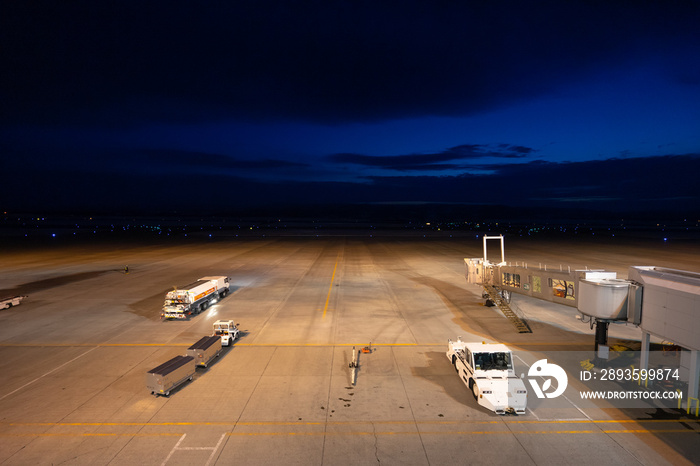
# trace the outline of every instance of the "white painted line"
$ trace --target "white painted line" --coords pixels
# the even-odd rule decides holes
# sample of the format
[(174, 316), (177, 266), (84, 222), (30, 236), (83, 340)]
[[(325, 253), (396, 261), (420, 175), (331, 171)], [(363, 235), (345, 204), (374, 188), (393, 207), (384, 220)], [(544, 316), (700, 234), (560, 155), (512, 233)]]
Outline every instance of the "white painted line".
[[(587, 419), (576, 419), (572, 418), (566, 419), (561, 419), (565, 421), (583, 420), (587, 420), (592, 421), (593, 419), (587, 415), (584, 411), (569, 399), (565, 394), (560, 395), (563, 397)], [(513, 356), (518, 359), (525, 365), (529, 368), (532, 367), (527, 364), (524, 360), (517, 355)], [(534, 415), (534, 412), (528, 408), (527, 409)], [(535, 415), (538, 420), (545, 420), (541, 419)]]
[(565, 396), (567, 395), (562, 394), (563, 397), (580, 412), (584, 415), (587, 419), (592, 421), (592, 418), (591, 418), (580, 408), (567, 397)]
[(218, 450), (226, 434), (227, 433), (223, 433), (215, 447), (178, 447), (183, 441), (187, 434), (183, 434), (168, 455), (161, 465), (161, 466), (165, 466), (172, 456), (177, 450), (184, 451), (206, 451), (210, 450), (212, 451), (205, 465), (208, 466), (211, 462), (215, 454)]
[(528, 407), (527, 406), (527, 411), (529, 411), (531, 415), (532, 415), (539, 421), (541, 421), (541, 419), (536, 415), (534, 411), (533, 411)]
[(168, 461), (176, 450), (182, 441), (183, 441), (187, 434), (183, 434), (178, 441), (164, 461), (161, 465), (161, 466), (165, 466)]
[(1, 400), (17, 392), (31, 384), (52, 373), (81, 357), (90, 352), (98, 348), (94, 347), (89, 350), (72, 359), (44, 374), (31, 381), (11, 392), (1, 397), (0, 396), (0, 400)]
[(214, 456), (222, 442), (226, 434), (225, 432), (220, 438), (217, 444), (214, 448), (208, 460), (205, 465), (205, 466), (209, 466)]

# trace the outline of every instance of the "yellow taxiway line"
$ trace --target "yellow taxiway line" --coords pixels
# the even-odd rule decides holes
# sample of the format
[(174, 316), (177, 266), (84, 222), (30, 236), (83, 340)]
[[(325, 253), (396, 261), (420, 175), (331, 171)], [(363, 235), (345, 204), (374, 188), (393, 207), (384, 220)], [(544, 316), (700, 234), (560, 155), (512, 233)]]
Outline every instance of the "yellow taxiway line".
[[(38, 348), (55, 347), (189, 347), (192, 343), (54, 343), (39, 342), (35, 343), (0, 343), (0, 348), (7, 348), (18, 347), (23, 348), (34, 347)], [(337, 347), (363, 345), (368, 342), (341, 343), (281, 343), (277, 342), (263, 343), (247, 343), (236, 341), (233, 347), (306, 347), (304, 346)], [(371, 346), (399, 347), (403, 346), (420, 347), (446, 347), (446, 342), (434, 343), (404, 343), (400, 342), (392, 343), (382, 343), (373, 341)], [(503, 343), (509, 346), (521, 346), (521, 347), (546, 345), (547, 346), (582, 346), (578, 343), (565, 342), (559, 343), (537, 342), (531, 342), (527, 343)]]
[(483, 421), (469, 420), (383, 420), (333, 421), (212, 421), (172, 422), (0, 422), (0, 427), (134, 427), (210, 426), (313, 426), (317, 425), (344, 426), (363, 424), (386, 425), (454, 425), (459, 424), (482, 425), (538, 424), (629, 424), (633, 423), (642, 424), (668, 424), (672, 423), (695, 424), (700, 428), (700, 420), (678, 419), (608, 419), (598, 420), (594, 419), (530, 420), (510, 420), (500, 419)]
[[(325, 427), (381, 426), (414, 426), (413, 430), (354, 430), (310, 431), (306, 432), (275, 430), (252, 432), (225, 432), (226, 436), (334, 436), (385, 435), (491, 435), (610, 434), (669, 434), (689, 433), (697, 435), (700, 431), (700, 422), (680, 419), (617, 420), (606, 419), (602, 420), (515, 420), (469, 421), (451, 420), (433, 421), (334, 421), (329, 422), (317, 421), (260, 421), (238, 422), (234, 421), (200, 422), (9, 422), (0, 422), (0, 430), (11, 430), (15, 428), (118, 427), (172, 427), (176, 428), (195, 427), (224, 427), (228, 430), (250, 427), (300, 427), (304, 426)], [(130, 433), (90, 432), (0, 432), (0, 438), (5, 437), (143, 437), (176, 436), (183, 435), (182, 430), (175, 432), (134, 432)], [(553, 427), (564, 424), (579, 425), (581, 429), (557, 429), (515, 430), (510, 427), (527, 424)], [(488, 425), (504, 427), (497, 430), (464, 430), (467, 425)], [(669, 428), (645, 428), (639, 425), (622, 428), (624, 424), (653, 424), (659, 426), (665, 425)], [(448, 430), (422, 430), (420, 426), (454, 426)], [(684, 428), (675, 428), (674, 424), (683, 424)], [(695, 425), (697, 429), (691, 428), (688, 424)], [(595, 426), (594, 430), (586, 426)], [(618, 424), (615, 429), (611, 424)]]
[(339, 253), (335, 263), (327, 295), (323, 312), (322, 319), (325, 319), (329, 304), (329, 302), (333, 286), (335, 274), (336, 274), (337, 266), (340, 259), (340, 253)]

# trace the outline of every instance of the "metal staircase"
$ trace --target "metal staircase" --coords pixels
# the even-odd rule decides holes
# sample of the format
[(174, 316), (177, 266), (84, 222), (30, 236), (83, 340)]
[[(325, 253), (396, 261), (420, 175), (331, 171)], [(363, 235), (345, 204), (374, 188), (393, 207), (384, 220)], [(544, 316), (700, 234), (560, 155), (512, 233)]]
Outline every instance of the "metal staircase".
[(490, 299), (495, 303), (506, 317), (511, 321), (518, 331), (520, 333), (532, 333), (531, 329), (514, 313), (508, 304), (502, 298), (500, 293), (493, 285), (487, 284), (483, 284), (483, 286)]

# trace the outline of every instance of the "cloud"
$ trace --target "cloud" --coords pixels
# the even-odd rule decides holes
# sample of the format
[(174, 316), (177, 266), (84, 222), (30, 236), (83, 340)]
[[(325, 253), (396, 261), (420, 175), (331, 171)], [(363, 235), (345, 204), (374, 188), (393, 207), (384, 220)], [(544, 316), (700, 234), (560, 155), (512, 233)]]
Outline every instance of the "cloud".
[(523, 158), (537, 151), (528, 147), (501, 143), (492, 145), (461, 145), (450, 148), (445, 152), (454, 154), (462, 159), (486, 157), (509, 158)]
[[(375, 121), (429, 115), (456, 116), (471, 115), (548, 93), (599, 68), (651, 49), (660, 56), (676, 54), (675, 44), (684, 43), (689, 58), (698, 43), (699, 8), (696, 2), (546, 2), (538, 7), (522, 1), (490, 2), (471, 1), (449, 2), (281, 2), (254, 0), (230, 2), (196, 2), (171, 0), (130, 3), (82, 1), (42, 4), (40, 15), (31, 2), (9, 2), (4, 5), (0, 28), (4, 33), (0, 64), (8, 72), (0, 74), (0, 121), (129, 125), (139, 121), (199, 121), (241, 118), (248, 120), (303, 120), (321, 122)], [(694, 69), (685, 73), (687, 81), (696, 82), (697, 73)]]
[(700, 169), (700, 153), (642, 158), (617, 159), (570, 163), (558, 163), (535, 161), (516, 166), (510, 165), (484, 165), (489, 174), (465, 174), (454, 176), (378, 176), (368, 177), (371, 182), (371, 192), (381, 201), (482, 204), (503, 205), (515, 207), (537, 207), (556, 210), (570, 213), (571, 209), (590, 208), (623, 212), (651, 210), (671, 212), (697, 212), (700, 207), (700, 195), (693, 177), (681, 177), (678, 173), (692, 173)]
[[(182, 171), (170, 173), (163, 172), (146, 175), (142, 172), (95, 172), (88, 176), (69, 167), (54, 166), (47, 168), (36, 167), (32, 172), (30, 186), (24, 177), (9, 177), (0, 187), (0, 199), (4, 210), (73, 211), (96, 209), (118, 211), (166, 209), (176, 205), (180, 210), (199, 209), (198, 198), (192, 193), (205, 193), (233, 213), (238, 208), (265, 207), (269, 210), (280, 209), (279, 215), (284, 215), (284, 207), (290, 204), (309, 205), (335, 205), (379, 203), (443, 203), (473, 205), (502, 205), (517, 208), (535, 208), (553, 217), (576, 214), (577, 209), (598, 209), (623, 212), (642, 212), (647, 211), (699, 213), (700, 197), (695, 177), (682, 175), (700, 172), (700, 153), (656, 157), (616, 159), (573, 163), (529, 162), (516, 167), (496, 164), (484, 167), (492, 171), (488, 174), (464, 174), (452, 176), (437, 176), (426, 173), (416, 176), (373, 176), (351, 182), (331, 182), (324, 179), (305, 181), (238, 176), (235, 171), (215, 170), (206, 173)], [(7, 161), (2, 160), (0, 166), (5, 171)], [(236, 199), (235, 208), (229, 205), (232, 199)]]
[(352, 153), (344, 153), (332, 154), (326, 158), (330, 161), (337, 164), (351, 164), (406, 172), (413, 171), (466, 170), (470, 166), (463, 164), (447, 164), (443, 162), (459, 160), (470, 160), (489, 157), (512, 159), (524, 158), (537, 151), (528, 147), (505, 144), (482, 145), (476, 144), (469, 145), (465, 144), (449, 148), (441, 152), (422, 154), (412, 154), (389, 156), (374, 156)]
[(273, 178), (277, 176), (284, 176), (290, 172), (307, 170), (311, 166), (307, 163), (270, 158), (262, 159), (245, 159), (219, 153), (170, 149), (157, 149), (98, 147), (80, 147), (73, 144), (65, 145), (59, 144), (47, 147), (42, 145), (34, 146), (32, 144), (2, 143), (0, 149), (4, 156), (0, 163), (0, 170), (7, 173), (14, 172), (19, 173), (28, 172), (37, 173), (47, 171), (63, 179), (78, 176), (105, 174), (133, 176), (137, 173), (146, 176), (166, 174), (172, 176), (198, 176), (216, 174)]
[[(239, 159), (228, 155), (195, 151), (189, 151), (169, 149), (153, 149), (142, 151), (145, 156), (145, 162), (151, 165), (157, 166), (170, 165), (173, 169), (206, 171), (213, 170), (225, 171), (248, 170), (261, 170), (270, 171), (309, 167), (307, 163), (296, 162), (284, 160), (268, 159), (253, 160)], [(134, 153), (140, 154), (141, 150)]]

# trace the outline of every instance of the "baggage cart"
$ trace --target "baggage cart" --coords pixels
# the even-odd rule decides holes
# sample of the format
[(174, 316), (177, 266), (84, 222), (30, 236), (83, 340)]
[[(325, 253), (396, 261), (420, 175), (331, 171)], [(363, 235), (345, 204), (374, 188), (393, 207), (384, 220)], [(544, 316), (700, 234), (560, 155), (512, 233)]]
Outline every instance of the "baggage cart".
[(195, 372), (195, 359), (191, 356), (182, 356), (177, 356), (147, 372), (146, 377), (146, 386), (152, 392), (150, 394), (168, 396), (172, 390), (186, 381), (192, 379)]
[(206, 367), (211, 360), (220, 354), (222, 350), (221, 340), (219, 336), (206, 336), (203, 337), (193, 345), (187, 349), (187, 355), (192, 357), (194, 359), (197, 366)]

